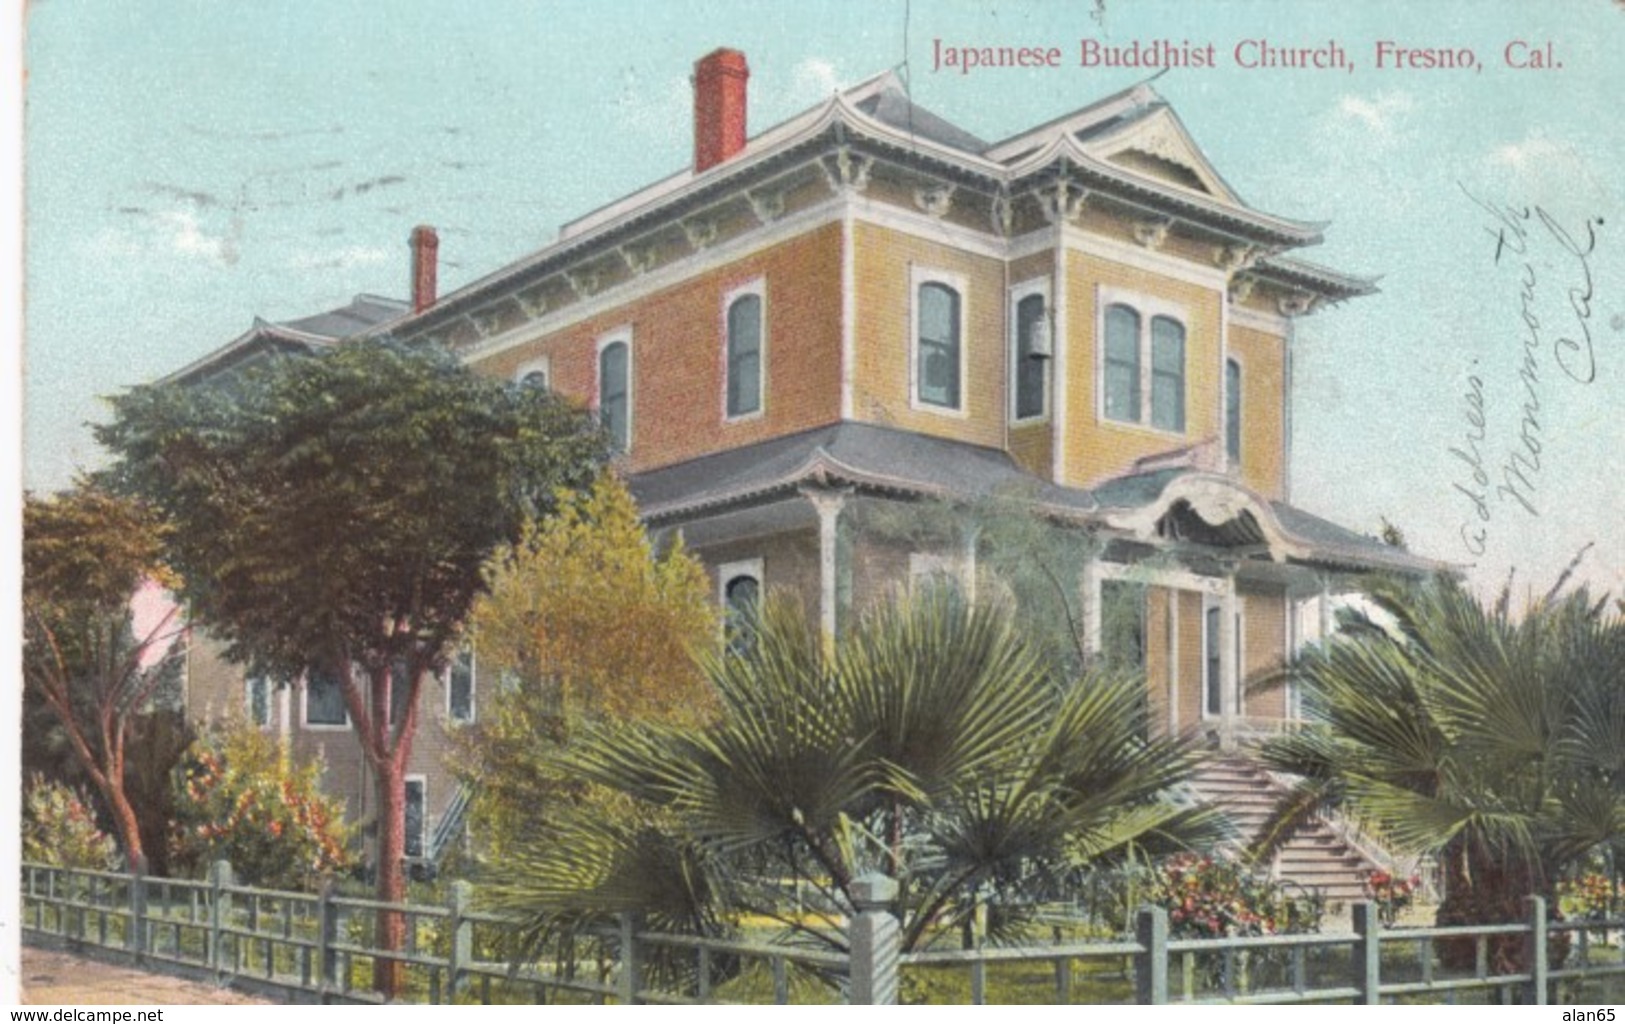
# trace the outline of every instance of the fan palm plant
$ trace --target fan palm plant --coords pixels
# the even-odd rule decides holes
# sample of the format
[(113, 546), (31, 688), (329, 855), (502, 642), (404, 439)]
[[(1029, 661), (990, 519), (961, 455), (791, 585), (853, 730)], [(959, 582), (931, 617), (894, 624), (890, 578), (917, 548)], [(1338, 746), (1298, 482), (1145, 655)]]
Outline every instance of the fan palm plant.
[[(897, 879), (904, 949), (952, 935), (994, 896), (1020, 896), (1041, 879), (1137, 849), (1151, 852), (1212, 840), (1221, 825), (1210, 813), (1176, 802), (1170, 795), (1191, 771), (1190, 753), (1176, 741), (1148, 738), (1141, 678), (1097, 673), (1071, 683), (1057, 677), (1013, 627), (1007, 612), (993, 605), (971, 605), (946, 588), (876, 608), (828, 653), (798, 607), (769, 600), (748, 649), (719, 655), (706, 666), (722, 708), (711, 724), (694, 727), (627, 725), (597, 727), (565, 754), (566, 766), (619, 799), (624, 813), (612, 821), (597, 811), (567, 815), (505, 868), (496, 902), (529, 915), (537, 935), (591, 911), (638, 910), (662, 927), (715, 932), (749, 915), (773, 920), (805, 942), (845, 950), (854, 878), (875, 870)], [(1020, 908), (983, 916), (983, 934), (993, 942), (1016, 932)], [(791, 885), (812, 897), (799, 907), (786, 897)]]
[[(1300, 778), (1259, 836), (1259, 851), (1282, 839), (1304, 818), (1324, 808), (1337, 808), (1402, 851), (1438, 857), (1445, 891), (1437, 916), (1440, 925), (1522, 920), (1527, 895), (1553, 897), (1557, 879), (1596, 847), (1617, 842), (1625, 829), (1625, 623), (1602, 602), (1592, 603), (1583, 591), (1560, 598), (1552, 593), (1517, 618), (1509, 613), (1507, 595), (1487, 609), (1450, 579), (1419, 584), (1377, 581), (1370, 593), (1383, 614), (1366, 616), (1297, 666), (1311, 728), (1267, 745), (1265, 761)], [(1522, 947), (1509, 941), (1496, 951), (1505, 968), (1516, 964)]]

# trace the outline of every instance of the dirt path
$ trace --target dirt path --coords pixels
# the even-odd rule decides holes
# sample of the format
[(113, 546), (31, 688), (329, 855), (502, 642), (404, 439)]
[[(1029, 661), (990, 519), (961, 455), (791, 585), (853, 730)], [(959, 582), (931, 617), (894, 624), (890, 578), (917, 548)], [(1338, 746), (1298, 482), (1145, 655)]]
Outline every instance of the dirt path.
[(272, 1001), (246, 995), (229, 989), (113, 965), (67, 953), (33, 948), (24, 945), (21, 951), (21, 1002), (25, 1004), (87, 1005), (122, 1004), (140, 1005), (223, 1004), (266, 1004)]

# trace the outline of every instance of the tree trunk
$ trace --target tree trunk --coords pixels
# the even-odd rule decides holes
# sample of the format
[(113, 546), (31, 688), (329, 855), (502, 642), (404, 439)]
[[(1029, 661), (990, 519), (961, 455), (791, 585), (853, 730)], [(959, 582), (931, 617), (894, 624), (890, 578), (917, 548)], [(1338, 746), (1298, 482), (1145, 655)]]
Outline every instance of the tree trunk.
[[(405, 804), (404, 758), (389, 757), (378, 768), (376, 790), (378, 811), (377, 820), (376, 899), (382, 902), (393, 903), (404, 902), (406, 893), (404, 864), (405, 850), (404, 810)], [(397, 912), (379, 911), (376, 918), (375, 945), (379, 950), (392, 951), (402, 949), (405, 936), (405, 916)], [(374, 978), (376, 989), (387, 998), (392, 998), (399, 990), (403, 965), (399, 961), (381, 958), (376, 961)]]
[(107, 800), (125, 855), (126, 863), (132, 871), (136, 865), (144, 863), (145, 854), (141, 836), (138, 817), (124, 790), (122, 773), (108, 772), (105, 776), (105, 783), (102, 787), (103, 796)]
[[(1540, 882), (1537, 872), (1521, 860), (1486, 848), (1482, 843), (1460, 835), (1447, 846), (1440, 857), (1444, 873), (1445, 894), (1436, 914), (1437, 927), (1522, 923), (1528, 919), (1527, 895), (1543, 895), (1547, 900), (1549, 921), (1559, 918), (1553, 886)], [(1523, 973), (1529, 969), (1523, 934), (1489, 936), (1487, 969), (1493, 974)], [(1441, 965), (1455, 969), (1470, 970), (1476, 965), (1476, 939), (1468, 937), (1438, 940), (1436, 946)], [(1548, 965), (1559, 966), (1569, 950), (1569, 933), (1548, 934)]]

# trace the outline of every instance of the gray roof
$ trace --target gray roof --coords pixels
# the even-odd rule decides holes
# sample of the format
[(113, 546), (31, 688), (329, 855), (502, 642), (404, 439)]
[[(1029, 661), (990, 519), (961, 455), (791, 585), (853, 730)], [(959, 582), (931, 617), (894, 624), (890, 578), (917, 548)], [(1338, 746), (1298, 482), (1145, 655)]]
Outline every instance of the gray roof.
[(1004, 451), (863, 423), (843, 422), (710, 455), (633, 476), (630, 485), (647, 517), (656, 522), (790, 492), (802, 482), (821, 478), (874, 490), (973, 498), (1015, 490), (1043, 505), (1086, 512), (1094, 504), (1086, 491), (1053, 486), (1024, 471)]
[(987, 142), (913, 102), (902, 89), (889, 83), (877, 93), (857, 105), (859, 110), (885, 123), (931, 141), (974, 154), (980, 154), (989, 147)]
[(279, 322), (280, 326), (304, 333), (336, 339), (349, 337), (405, 314), (410, 309), (407, 302), (364, 293), (357, 295), (344, 306), (298, 319)]
[[(1102, 523), (1119, 513), (1149, 508), (1162, 499), (1170, 483), (1196, 473), (1250, 495), (1239, 483), (1186, 467), (1171, 467), (1115, 478), (1090, 489), (1063, 487), (1043, 480), (1019, 466), (1006, 451), (864, 423), (841, 422), (633, 475), (630, 485), (650, 525), (662, 526), (708, 518), (734, 510), (782, 499), (807, 483), (851, 486), (864, 493), (941, 497), (969, 501), (1005, 494), (1031, 503), (1036, 510), (1076, 521)], [(1312, 563), (1359, 570), (1388, 569), (1409, 573), (1426, 573), (1450, 567), (1390, 546), (1283, 502), (1252, 497), (1292, 543), (1312, 551)]]

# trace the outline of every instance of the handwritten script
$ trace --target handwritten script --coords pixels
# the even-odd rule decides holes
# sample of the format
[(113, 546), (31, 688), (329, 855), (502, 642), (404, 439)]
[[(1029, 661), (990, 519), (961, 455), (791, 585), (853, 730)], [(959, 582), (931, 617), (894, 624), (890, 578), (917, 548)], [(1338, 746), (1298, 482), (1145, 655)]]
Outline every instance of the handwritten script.
[(1474, 556), (1484, 553), (1497, 507), (1508, 505), (1533, 517), (1541, 516), (1539, 488), (1545, 442), (1542, 407), (1552, 399), (1548, 378), (1554, 369), (1573, 384), (1590, 385), (1597, 376), (1592, 331), (1594, 288), (1591, 261), (1604, 220), (1593, 216), (1572, 230), (1540, 207), (1482, 200), (1458, 182), (1461, 192), (1489, 218), (1483, 228), (1494, 244), (1489, 259), (1517, 315), (1516, 342), (1509, 364), (1518, 378), (1516, 420), (1511, 432), (1496, 437), (1487, 407), (1484, 376), (1475, 357), (1461, 398), (1465, 431), (1448, 452), (1464, 465), (1467, 474), (1451, 484), (1469, 505), (1458, 530), (1465, 549)]

